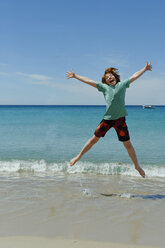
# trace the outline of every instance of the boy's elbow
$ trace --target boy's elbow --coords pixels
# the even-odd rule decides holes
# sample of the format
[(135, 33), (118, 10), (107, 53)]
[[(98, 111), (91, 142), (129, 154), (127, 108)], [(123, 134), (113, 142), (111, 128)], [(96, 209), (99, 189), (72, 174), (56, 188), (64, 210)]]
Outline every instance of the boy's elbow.
[(130, 77), (130, 83), (134, 82), (138, 77), (138, 75), (136, 73), (134, 74)]
[(137, 78), (132, 76), (130, 79), (130, 83), (134, 82), (136, 79)]

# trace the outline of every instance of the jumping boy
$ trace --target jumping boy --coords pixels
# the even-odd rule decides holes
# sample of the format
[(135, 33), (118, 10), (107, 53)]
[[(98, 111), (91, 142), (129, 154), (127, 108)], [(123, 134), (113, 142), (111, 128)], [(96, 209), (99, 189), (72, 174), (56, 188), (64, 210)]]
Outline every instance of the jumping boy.
[(120, 82), (120, 76), (117, 69), (111, 67), (105, 70), (105, 72), (102, 78), (102, 83), (99, 83), (82, 76), (75, 74), (73, 70), (66, 74), (67, 79), (74, 78), (92, 86), (96, 88), (103, 93), (106, 103), (106, 111), (103, 119), (100, 123), (96, 129), (94, 134), (83, 147), (79, 154), (70, 161), (70, 165), (73, 166), (86, 152), (90, 150), (93, 145), (97, 143), (100, 137), (104, 137), (106, 133), (109, 129), (113, 127), (116, 131), (118, 136), (119, 141), (123, 142), (124, 146), (127, 150), (128, 153), (134, 164), (135, 168), (139, 173), (143, 177), (145, 177), (145, 173), (139, 165), (134, 148), (133, 147), (130, 140), (129, 133), (126, 123), (125, 118), (128, 114), (125, 108), (125, 94), (126, 90), (132, 82), (139, 78), (144, 72), (153, 70), (151, 63), (146, 62), (146, 66), (139, 71), (133, 74), (129, 79)]

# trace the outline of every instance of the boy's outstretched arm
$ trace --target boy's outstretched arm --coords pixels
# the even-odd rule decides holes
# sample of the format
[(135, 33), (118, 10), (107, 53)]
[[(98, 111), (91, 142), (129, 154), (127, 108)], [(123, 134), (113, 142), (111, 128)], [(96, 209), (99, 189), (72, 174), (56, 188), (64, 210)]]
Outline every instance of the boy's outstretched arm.
[(97, 88), (96, 83), (96, 82), (92, 80), (82, 76), (80, 76), (74, 73), (73, 69), (71, 72), (67, 72), (66, 75), (66, 77), (67, 79), (74, 78), (81, 81), (94, 87)]
[(150, 61), (149, 65), (147, 61), (146, 64), (144, 68), (143, 68), (139, 71), (133, 74), (130, 78), (131, 81), (129, 82), (131, 83), (137, 79), (142, 75), (143, 75), (143, 73), (149, 70), (150, 72), (152, 70), (152, 66)]

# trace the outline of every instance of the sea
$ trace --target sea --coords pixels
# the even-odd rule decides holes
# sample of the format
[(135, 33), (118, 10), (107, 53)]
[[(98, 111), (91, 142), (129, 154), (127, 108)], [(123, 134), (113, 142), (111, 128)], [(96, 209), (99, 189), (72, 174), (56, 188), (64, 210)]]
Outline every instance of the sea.
[(70, 168), (69, 161), (78, 154), (84, 145), (92, 136), (97, 126), (103, 118), (106, 106), (15, 106), (0, 106), (0, 224), (0, 236), (19, 235), (66, 236), (70, 238), (91, 239), (115, 242), (119, 241), (134, 244), (159, 245), (164, 247), (165, 243), (165, 220), (164, 216), (165, 204), (165, 106), (156, 106), (152, 109), (144, 109), (140, 106), (126, 106), (128, 114), (126, 118), (131, 140), (137, 155), (139, 163), (146, 173), (146, 179), (140, 177), (122, 143), (118, 141), (115, 130), (111, 129), (104, 138), (100, 139), (83, 158)]

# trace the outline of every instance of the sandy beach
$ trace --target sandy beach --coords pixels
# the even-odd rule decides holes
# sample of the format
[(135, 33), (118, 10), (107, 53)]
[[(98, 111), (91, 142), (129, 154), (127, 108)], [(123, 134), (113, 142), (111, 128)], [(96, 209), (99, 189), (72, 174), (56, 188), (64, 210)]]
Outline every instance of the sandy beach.
[(93, 247), (98, 248), (146, 248), (156, 248), (156, 246), (142, 246), (125, 244), (105, 242), (87, 241), (78, 240), (74, 239), (75, 240), (59, 238), (51, 239), (38, 237), (24, 236), (16, 236), (14, 237), (8, 237), (0, 238), (0, 241), (1, 247), (6, 248), (23, 248), (21, 247), (28, 248), (46, 248), (44, 247), (51, 248), (57, 247), (60, 248), (89, 248)]
[[(152, 191), (152, 199), (149, 190), (152, 184), (151, 180), (145, 180), (145, 185), (143, 179), (131, 180), (127, 177), (119, 177), (89, 176), (71, 175), (67, 176), (61, 174), (57, 177), (53, 179), (48, 177), (29, 176), (21, 175), (17, 178), (15, 173), (15, 179), (12, 175), (12, 180), (1, 178), (0, 187), (1, 196), (0, 207), (0, 241), (1, 247), (17, 247), (81, 247), (145, 247), (164, 247), (165, 242), (164, 233), (164, 218), (162, 218), (164, 211), (164, 199), (158, 198), (157, 193)], [(117, 192), (121, 194), (107, 197), (100, 194), (99, 192), (110, 193)], [(164, 184), (159, 182), (159, 191), (163, 194)], [(130, 188), (134, 185), (131, 191), (134, 197), (130, 195)], [(143, 181), (143, 192), (140, 185)]]

